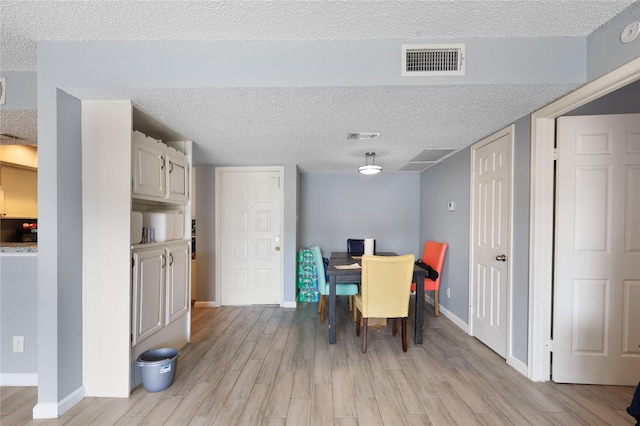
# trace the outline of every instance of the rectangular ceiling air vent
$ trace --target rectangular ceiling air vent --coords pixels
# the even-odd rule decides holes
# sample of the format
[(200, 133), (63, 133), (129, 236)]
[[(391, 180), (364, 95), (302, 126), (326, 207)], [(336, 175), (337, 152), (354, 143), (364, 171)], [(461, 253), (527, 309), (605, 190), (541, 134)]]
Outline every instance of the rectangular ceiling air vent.
[(411, 162), (406, 165), (400, 169), (399, 170), (399, 171), (410, 172), (420, 172), (433, 165), (437, 163), (433, 162)]
[(349, 132), (347, 136), (347, 139), (375, 139), (379, 137), (381, 133), (363, 132)]
[(416, 162), (418, 163), (423, 162), (437, 162), (445, 158), (456, 151), (456, 149), (442, 148), (436, 148), (432, 149), (426, 149), (410, 160), (411, 163)]
[(465, 74), (465, 44), (434, 44), (432, 45), (402, 45), (402, 76), (456, 76)]

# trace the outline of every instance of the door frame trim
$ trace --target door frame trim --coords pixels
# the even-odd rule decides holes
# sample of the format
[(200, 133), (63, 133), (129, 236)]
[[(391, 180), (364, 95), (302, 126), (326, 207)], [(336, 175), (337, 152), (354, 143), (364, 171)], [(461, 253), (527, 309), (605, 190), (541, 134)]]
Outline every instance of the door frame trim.
[(533, 381), (550, 381), (551, 363), (552, 287), (554, 199), (554, 174), (555, 118), (640, 79), (640, 57), (630, 62), (582, 87), (535, 112), (531, 116), (531, 162), (530, 207), (529, 280), (528, 356), (527, 373), (529, 379)]
[(511, 262), (513, 251), (513, 214), (514, 210), (513, 206), (514, 196), (514, 169), (513, 165), (514, 157), (514, 141), (515, 125), (512, 124), (475, 143), (471, 146), (470, 165), (471, 169), (470, 178), (470, 207), (471, 211), (470, 216), (469, 272), (469, 290), (468, 331), (469, 335), (474, 336), (473, 321), (473, 283), (475, 279), (474, 268), (475, 224), (475, 214), (474, 169), (475, 154), (477, 150), (509, 134), (510, 157), (509, 184), (509, 211), (508, 215), (509, 223), (508, 229), (509, 235), (508, 237), (509, 249), (507, 254), (509, 261), (507, 265), (507, 303), (506, 340), (505, 344), (506, 350), (505, 358), (508, 364), (512, 364), (515, 359), (512, 355), (511, 335), (512, 325), (512, 308), (513, 304), (512, 295), (512, 271)]
[[(215, 307), (222, 307), (222, 244), (221, 237), (222, 233), (221, 208), (222, 204), (221, 193), (221, 174), (225, 172), (280, 172), (280, 228), (281, 252), (284, 253), (284, 244), (285, 240), (284, 235), (285, 230), (284, 223), (284, 197), (285, 193), (284, 188), (284, 166), (248, 166), (246, 167), (215, 167), (215, 247), (216, 253), (214, 254), (215, 260)], [(283, 306), (285, 294), (284, 281), (285, 283), (284, 254), (280, 256), (280, 269), (281, 273), (280, 286), (280, 306)]]

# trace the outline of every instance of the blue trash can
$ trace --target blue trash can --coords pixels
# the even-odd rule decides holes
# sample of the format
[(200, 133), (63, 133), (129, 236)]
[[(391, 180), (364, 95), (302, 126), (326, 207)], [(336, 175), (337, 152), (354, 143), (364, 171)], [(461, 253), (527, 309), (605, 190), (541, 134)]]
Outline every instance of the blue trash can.
[(140, 369), (143, 387), (149, 392), (158, 392), (167, 389), (173, 382), (175, 375), (179, 350), (171, 348), (163, 348), (159, 349), (151, 349), (144, 352), (137, 358), (137, 364)]

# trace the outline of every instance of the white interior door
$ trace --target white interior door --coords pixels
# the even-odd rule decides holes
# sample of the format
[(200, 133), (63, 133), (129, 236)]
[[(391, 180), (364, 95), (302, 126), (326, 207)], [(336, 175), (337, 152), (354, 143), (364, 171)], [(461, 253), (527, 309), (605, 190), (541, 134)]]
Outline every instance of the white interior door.
[(219, 244), (219, 269), (221, 300), (222, 305), (281, 304), (283, 281), (283, 266), (281, 230), (283, 223), (283, 192), (281, 183), (282, 171), (273, 169), (225, 168), (218, 170), (216, 178), (219, 191), (219, 199), (220, 224), (217, 236)]
[(556, 202), (554, 309), (552, 380), (558, 382), (627, 385), (636, 385), (640, 380), (640, 114), (566, 117), (558, 119), (558, 146)]
[(509, 265), (511, 233), (510, 223), (511, 213), (511, 154), (513, 128), (509, 127), (472, 146), (472, 228), (470, 308), (470, 333), (501, 356), (506, 358), (509, 326), (509, 303), (510, 270)]

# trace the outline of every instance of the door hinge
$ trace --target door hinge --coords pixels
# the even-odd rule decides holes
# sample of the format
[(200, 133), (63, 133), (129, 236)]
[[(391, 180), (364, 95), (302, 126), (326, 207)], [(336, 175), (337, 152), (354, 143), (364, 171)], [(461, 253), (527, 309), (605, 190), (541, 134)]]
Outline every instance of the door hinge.
[(552, 159), (555, 161), (559, 160), (558, 159), (558, 149), (556, 148), (554, 148), (552, 152)]
[(550, 339), (545, 345), (549, 351), (549, 352), (553, 352), (554, 350), (553, 339)]

